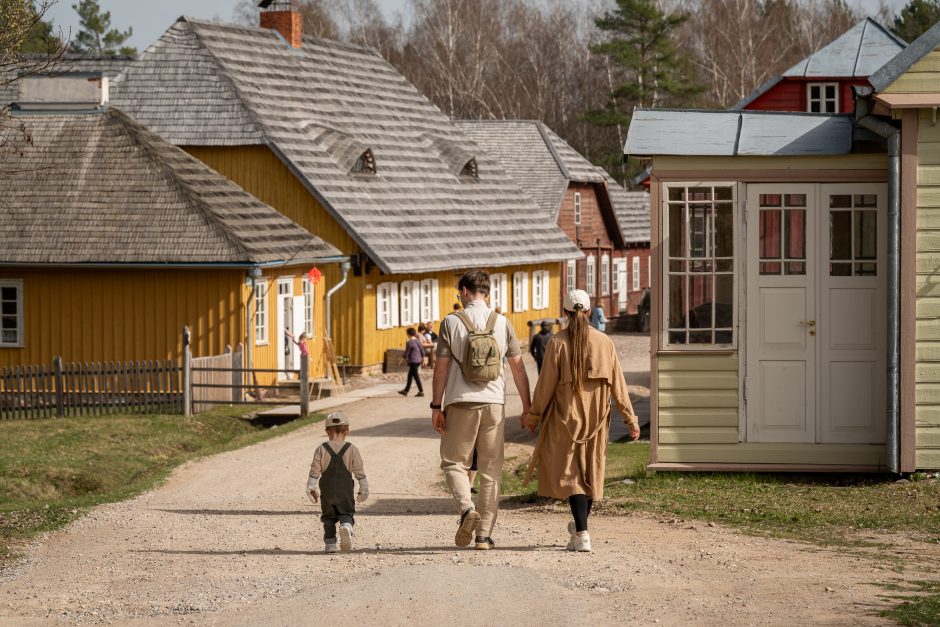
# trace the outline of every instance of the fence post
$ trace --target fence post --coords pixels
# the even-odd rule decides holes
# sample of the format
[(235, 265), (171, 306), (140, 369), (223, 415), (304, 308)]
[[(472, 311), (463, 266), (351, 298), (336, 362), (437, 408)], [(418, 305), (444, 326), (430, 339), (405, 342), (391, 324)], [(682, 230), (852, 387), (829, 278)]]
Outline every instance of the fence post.
[(310, 395), (309, 378), (309, 358), (302, 358), (300, 362), (300, 370), (299, 374), (300, 382), (300, 413), (301, 417), (307, 416), (309, 412)]
[(64, 386), (63, 375), (62, 358), (59, 356), (55, 356), (53, 360), (54, 378), (54, 384), (56, 408), (56, 416), (60, 417), (64, 416)]
[(243, 400), (242, 389), (243, 374), (242, 374), (244, 354), (244, 345), (240, 342), (236, 350), (232, 356), (232, 400), (237, 403)]
[(183, 392), (182, 399), (184, 416), (188, 417), (192, 415), (192, 408), (191, 397), (192, 393), (191, 380), (191, 362), (190, 333), (188, 326), (184, 326), (183, 331)]

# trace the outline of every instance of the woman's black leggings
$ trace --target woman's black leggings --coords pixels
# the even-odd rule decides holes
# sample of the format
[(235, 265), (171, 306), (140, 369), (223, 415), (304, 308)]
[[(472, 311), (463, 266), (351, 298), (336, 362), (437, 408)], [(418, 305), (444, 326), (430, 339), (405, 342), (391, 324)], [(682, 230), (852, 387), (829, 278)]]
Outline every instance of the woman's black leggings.
[(593, 500), (582, 494), (578, 494), (569, 496), (569, 504), (575, 523), (576, 531), (580, 532), (588, 530), (587, 520), (592, 508)]
[(406, 393), (410, 390), (412, 381), (414, 381), (419, 392), (423, 393), (423, 386), (420, 377), (419, 371), (421, 364), (409, 364), (409, 370), (407, 378), (406, 386), (404, 390)]

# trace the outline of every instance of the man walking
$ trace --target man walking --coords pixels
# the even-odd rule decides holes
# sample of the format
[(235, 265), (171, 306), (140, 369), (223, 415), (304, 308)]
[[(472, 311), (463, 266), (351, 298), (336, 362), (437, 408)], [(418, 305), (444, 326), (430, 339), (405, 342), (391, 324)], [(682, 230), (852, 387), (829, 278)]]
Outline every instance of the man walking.
[[(505, 408), (505, 375), (502, 362), (506, 358), (522, 402), (523, 417), (527, 413), (530, 403), (529, 383), (522, 360), (521, 350), (513, 328), (507, 319), (489, 308), (486, 303), (490, 288), (489, 275), (478, 270), (465, 273), (458, 282), (459, 297), (464, 309), (448, 315), (441, 324), (433, 380), (432, 425), (441, 436), (441, 467), (462, 516), (454, 539), (457, 546), (465, 547), (475, 540), (475, 549), (486, 550), (496, 547), (491, 537), (497, 519), (499, 488), (503, 459)], [(475, 447), (478, 455), (479, 493), (479, 513), (471, 498), (471, 486), (468, 475)]]
[(551, 332), (553, 324), (551, 321), (543, 320), (540, 327), (540, 332), (534, 335), (530, 343), (529, 351), (536, 363), (537, 367), (537, 373), (541, 372), (546, 347), (552, 336)]

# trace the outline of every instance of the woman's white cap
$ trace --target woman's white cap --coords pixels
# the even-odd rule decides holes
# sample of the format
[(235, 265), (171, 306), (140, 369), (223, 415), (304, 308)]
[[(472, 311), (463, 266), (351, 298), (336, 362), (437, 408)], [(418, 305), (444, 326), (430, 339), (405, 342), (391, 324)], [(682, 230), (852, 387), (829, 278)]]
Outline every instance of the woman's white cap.
[(564, 299), (563, 307), (565, 311), (572, 312), (579, 310), (590, 311), (590, 297), (585, 291), (576, 289), (568, 292)]

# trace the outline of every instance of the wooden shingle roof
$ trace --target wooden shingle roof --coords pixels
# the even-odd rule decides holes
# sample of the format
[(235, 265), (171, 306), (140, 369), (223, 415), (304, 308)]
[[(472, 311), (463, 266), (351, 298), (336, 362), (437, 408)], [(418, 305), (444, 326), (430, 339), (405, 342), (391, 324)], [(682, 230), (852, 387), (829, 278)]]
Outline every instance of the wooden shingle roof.
[[(121, 56), (113, 57), (91, 57), (82, 55), (66, 54), (48, 68), (39, 73), (49, 75), (55, 75), (67, 73), (99, 73), (113, 81), (120, 73), (129, 66), (134, 58)], [(21, 82), (17, 80), (24, 68), (34, 68), (42, 65), (47, 55), (32, 54), (20, 55), (20, 62), (7, 67), (0, 75), (0, 107), (9, 105), (19, 99)]]
[(87, 113), (23, 114), (14, 119), (23, 124), (32, 140), (19, 151), (0, 151), (0, 203), (4, 217), (0, 222), (0, 263), (25, 264), (229, 264), (302, 263), (339, 255), (338, 250), (314, 236), (182, 150), (166, 142), (117, 109)]
[[(391, 274), (489, 266), (496, 260), (505, 265), (555, 261), (579, 257), (580, 253), (556, 225), (546, 222), (534, 202), (524, 195), (495, 159), (487, 156), (393, 67), (370, 49), (304, 36), (302, 48), (291, 49), (280, 35), (270, 30), (181, 18), (124, 73), (114, 86), (111, 100), (172, 143), (191, 146), (265, 144), (273, 151), (382, 270)], [(350, 171), (351, 156), (366, 145), (374, 158), (375, 174)], [(478, 177), (463, 173), (469, 156), (475, 160)]]
[(642, 244), (650, 242), (650, 230), (651, 208), (650, 193), (643, 191), (629, 191), (625, 189), (605, 171), (601, 170), (605, 178), (608, 191), (624, 241), (628, 244)]

